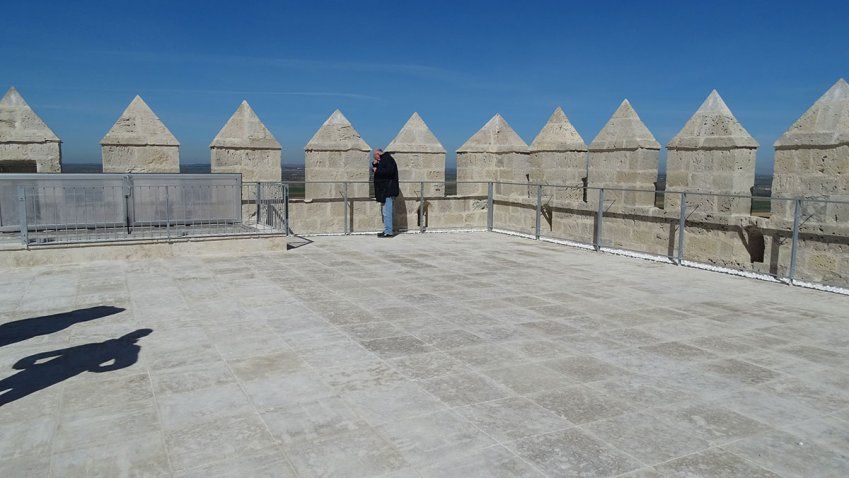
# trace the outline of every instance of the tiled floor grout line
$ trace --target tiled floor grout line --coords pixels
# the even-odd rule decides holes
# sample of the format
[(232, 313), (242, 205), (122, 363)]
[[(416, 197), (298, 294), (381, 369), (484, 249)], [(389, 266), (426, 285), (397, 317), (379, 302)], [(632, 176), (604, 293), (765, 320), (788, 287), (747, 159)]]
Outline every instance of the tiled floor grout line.
[(165, 435), (165, 431), (159, 406), (159, 402), (156, 394), (154, 381), (149, 368), (146, 368), (146, 370), (154, 402), (154, 407), (157, 419), (160, 441), (161, 439), (161, 445), (165, 455), (170, 474), (175, 477), (176, 472), (172, 462)]
[[(438, 402), (446, 406), (446, 410), (473, 427), (492, 440), (506, 449), (511, 454), (527, 464), (531, 466), (545, 476), (548, 476), (540, 470), (534, 465), (528, 462), (522, 457), (517, 455), (510, 449), (504, 446), (500, 442), (473, 423), (467, 420), (454, 412), (454, 407), (452, 407), (419, 385), (416, 380), (408, 380), (423, 389), (423, 392)], [(397, 371), (393, 366), (377, 353), (368, 351), (373, 355), (385, 366), (392, 370)], [(379, 426), (376, 427), (369, 425), (372, 429), (386, 441), (390, 446), (395, 447), (392, 441), (382, 433)], [(368, 350), (359, 343), (336, 324), (331, 323), (336, 330), (343, 334), (355, 343), (356, 343), (365, 350)], [(405, 420), (426, 416), (440, 412), (435, 411), (407, 417), (406, 416)], [(352, 410), (356, 415), (363, 419), (356, 410)], [(343, 403), (347, 403), (343, 397)], [(405, 374), (399, 372), (402, 376)]]
[[(590, 433), (580, 425), (576, 425), (574, 426), (590, 436), (597, 439), (604, 444), (609, 447), (620, 452), (633, 459), (644, 467), (648, 467), (651, 465), (648, 465), (629, 454), (594, 435)], [(529, 464), (525, 459), (517, 455), (503, 443), (481, 430), (485, 435), (510, 451), (514, 456), (518, 456), (518, 458), (525, 462)], [(333, 323), (334, 328), (335, 328), (357, 343), (359, 343), (355, 337), (351, 337), (344, 329), (340, 330), (340, 325)], [(685, 340), (694, 340), (702, 336), (693, 336), (695, 337), (683, 338), (678, 338), (672, 339), (669, 341), (678, 342)], [(468, 368), (475, 374), (481, 375), (482, 371), (469, 367), (468, 364), (463, 364)], [(417, 336), (415, 332), (405, 332), (409, 335), (415, 337), (421, 341), (421, 337)], [(436, 350), (442, 353), (450, 355), (447, 350), (435, 347)], [(422, 307), (419, 303), (414, 306), (421, 309), (426, 313), (431, 313), (427, 310), (422, 308)], [(474, 334), (474, 331), (467, 330), (463, 327), (459, 327), (459, 329), (464, 330), (473, 334)], [(542, 473), (536, 466), (531, 464), (533, 468)], [(508, 397), (501, 397), (503, 398), (493, 400), (491, 401), (495, 401), (502, 400)], [(710, 447), (699, 451), (702, 452), (712, 448)], [(391, 365), (384, 362), (384, 364), (392, 368)], [(672, 461), (682, 457), (678, 457), (668, 461)], [(383, 358), (378, 356), (378, 357), (383, 363)], [(530, 398), (519, 395), (524, 398), (528, 399)], [(479, 403), (471, 404), (472, 405), (479, 405)], [(453, 407), (452, 410), (456, 408), (462, 408), (460, 407)], [(626, 347), (629, 348), (639, 348), (637, 347)], [(494, 345), (491, 343), (486, 343), (489, 345)], [(480, 428), (473, 424), (471, 424), (477, 428)], [(535, 401), (531, 400), (533, 403), (537, 403)], [(585, 332), (582, 329), (581, 333)], [(354, 305), (358, 305), (355, 302)], [(379, 354), (373, 354), (377, 356)], [(573, 427), (567, 427), (568, 429)], [(553, 433), (552, 431), (547, 433)], [(544, 433), (540, 435), (548, 434)], [(523, 437), (524, 439), (529, 437)], [(488, 403), (486, 402), (480, 402), (483, 403)], [(468, 404), (464, 406), (469, 406)], [(688, 454), (684, 456), (689, 456)], [(542, 474), (545, 475), (545, 473)]]
[[(281, 440), (277, 439), (266, 422), (263, 418), (253, 399), (244, 386), (241, 379), (233, 371), (229, 361), (225, 359), (217, 344), (212, 343), (220, 359), (224, 364), (229, 372), (236, 380), (236, 384), (239, 388), (241, 392), (247, 399), (251, 406), (252, 411), (262, 424), (265, 430), (274, 442), (276, 446), (282, 454), (284, 459), (296, 477), (301, 476), (288, 454)], [(239, 309), (243, 309), (243, 305), (239, 303)]]
[[(390, 367), (392, 370), (396, 370), (389, 359), (379, 355), (379, 354), (368, 349), (363, 346), (361, 340), (354, 336), (345, 329), (346, 324), (336, 321), (332, 322), (322, 318), (324, 324), (336, 331), (343, 334), (347, 341), (355, 344), (371, 353), (372, 356), (376, 358), (376, 363), (379, 362), (386, 366)], [(748, 327), (744, 329), (738, 329), (738, 332), (748, 334), (755, 332), (761, 328), (776, 327), (768, 332), (776, 332), (775, 338), (781, 339), (789, 333), (792, 333), (793, 329), (788, 322), (777, 322), (771, 325), (765, 325), (762, 327)], [(760, 434), (768, 432), (762, 431), (757, 434), (737, 438), (721, 445), (713, 445), (698, 451), (685, 455), (679, 456), (653, 466), (657, 466), (689, 456), (704, 452), (708, 450), (717, 449), (729, 446), (742, 440), (749, 439)], [(260, 278), (264, 274), (269, 274), (269, 271), (273, 271), (276, 267), (269, 266), (265, 268), (257, 269), (257, 264), (263, 262), (253, 258), (242, 262), (239, 264), (245, 264), (255, 269), (256, 278)], [(815, 346), (820, 344), (827, 349), (833, 348), (836, 346), (825, 346), (823, 340), (814, 335), (802, 337), (798, 340), (791, 341), (794, 346), (803, 343), (811, 344)], [(595, 351), (590, 347), (574, 351), (577, 354), (589, 356), (594, 356), (606, 362), (605, 355), (610, 352), (599, 349)], [(805, 357), (800, 355), (787, 355), (793, 359), (789, 363), (796, 363), (798, 371), (800, 366), (808, 367), (811, 371), (810, 364), (819, 365), (819, 362), (811, 361)], [(339, 294), (333, 291), (337, 289), (329, 288), (325, 288), (328, 292), (333, 293), (338, 300), (342, 300), (355, 306), (362, 306), (362, 303), (357, 301), (355, 296), (350, 296), (347, 294)], [(440, 311), (435, 312), (428, 310), (428, 305), (434, 302), (424, 303), (417, 302), (407, 305), (438, 319)], [(415, 280), (406, 282), (404, 287), (415, 288), (426, 281), (423, 280), (429, 277), (427, 273), (422, 274), (416, 273)], [(465, 323), (448, 320), (452, 325), (450, 327), (459, 330), (464, 330), (470, 333), (477, 335), (472, 325)], [(321, 368), (316, 368), (304, 360), (305, 367), (312, 372), (316, 373), (317, 379), (329, 387), (327, 379), (323, 373), (318, 373), (318, 370), (325, 370)], [(424, 390), (427, 395), (445, 405), (447, 410), (451, 410), (453, 414), (457, 414), (457, 409), (466, 406), (470, 406), (478, 405), (478, 403), (474, 404), (452, 407), (447, 404), (431, 393)], [(688, 344), (693, 341), (701, 337), (709, 337), (704, 335), (699, 335), (667, 339), (670, 341)], [(213, 345), (219, 357), (226, 365), (230, 374), (235, 376), (231, 367), (229, 361), (223, 359), (222, 349), (219, 344), (213, 341)], [(247, 393), (243, 386), (242, 381), (237, 377), (236, 383), (238, 384), (241, 391), (248, 399), (251, 404), (252, 408), (255, 413), (259, 414), (259, 411), (252, 399)], [(464, 369), (468, 370), (468, 373), (473, 373), (477, 375), (486, 376), (486, 369), (471, 368), (465, 361), (460, 361), (463, 365)], [(543, 359), (539, 359), (527, 358), (522, 354), (517, 351), (510, 349), (515, 354), (520, 355), (523, 364), (542, 362), (552, 359), (547, 358)], [(779, 372), (774, 369), (772, 365), (766, 367), (756, 364), (752, 364), (766, 369), (780, 373), (785, 377), (802, 377), (802, 373), (789, 373)], [(334, 265), (332, 263), (342, 257), (337, 248), (332, 251), (333, 256), (329, 256), (329, 258), (321, 263)], [(515, 453), (500, 441), (495, 439), (483, 430), (480, 430), (482, 434), (492, 438), (495, 444), (503, 446), (513, 455), (516, 455), (522, 461), (527, 461)], [(404, 274), (415, 271), (414, 267), (405, 265), (400, 268), (390, 270), (396, 274)], [(64, 405), (64, 399), (63, 397), (66, 385), (63, 382), (60, 386), (60, 401), (57, 409), (60, 414)], [(759, 468), (763, 467), (750, 459), (727, 450), (724, 451), (738, 458), (747, 463), (751, 463)], [(694, 392), (701, 398), (708, 402), (712, 400), (708, 395), (702, 396), (704, 391), (704, 387), (694, 387)], [(463, 307), (469, 309), (473, 309), (472, 305), (462, 299), (450, 299), (451, 303), (459, 304)], [(162, 417), (160, 416), (158, 404), (158, 399), (154, 390), (154, 402), (156, 405), (157, 418), (160, 423), (160, 436), (164, 432), (161, 426)], [(727, 352), (710, 352), (721, 358), (737, 357), (742, 354), (729, 353)], [(840, 410), (824, 414), (820, 412), (810, 419), (817, 419), (829, 417), (840, 413)], [(682, 370), (690, 373), (694, 373), (698, 371), (694, 367), (695, 362), (687, 362)], [(417, 331), (409, 331), (404, 328), (403, 334), (421, 339), (423, 332)], [(485, 345), (500, 346), (502, 342), (495, 340), (491, 340), (485, 337), (485, 340), (478, 345)], [(51, 446), (50, 473), (53, 474), (53, 450), (54, 446), (58, 446), (57, 442), (51, 441), (50, 448)], [(182, 305), (189, 308), (193, 306), (193, 303), (204, 299), (201, 297), (190, 300), (186, 299)], [(597, 335), (602, 329), (585, 330), (581, 329), (580, 334), (588, 334)], [(433, 351), (452, 356), (447, 352), (452, 349), (443, 349), (438, 347), (432, 346)], [(585, 423), (581, 425), (573, 425), (576, 429), (586, 433), (596, 439), (589, 431), (580, 427), (588, 425)], [(405, 376), (409, 383), (420, 384), (421, 380), (416, 380), (402, 372), (398, 372)], [(478, 272), (467, 275), (474, 281), (475, 277), (479, 279), (486, 274), (482, 272)], [(766, 421), (769, 426), (783, 432), (791, 425), (774, 426), (769, 425), (770, 422)], [(344, 406), (352, 412), (356, 416), (362, 417), (356, 410), (352, 410), (347, 401), (343, 400)], [(488, 287), (499, 287), (500, 282), (505, 278), (498, 276), (500, 280), (495, 280)], [(628, 456), (628, 454), (623, 452), (616, 447), (609, 444), (599, 439), (599, 441), (612, 449), (623, 453)], [(174, 266), (164, 263), (157, 267), (166, 267), (168, 271), (177, 270)], [(761, 348), (753, 348), (753, 350), (776, 350), (781, 347), (769, 347), (765, 346)], [(644, 372), (633, 371), (627, 367), (619, 367), (625, 369), (634, 374), (641, 375), (648, 374)], [(641, 304), (647, 305), (646, 297), (640, 296), (636, 299)], [(268, 433), (270, 433), (270, 429), (265, 421), (260, 414), (259, 418), (263, 423)], [(596, 382), (582, 384), (592, 389), (599, 390), (594, 386)], [(517, 325), (512, 323), (499, 321), (498, 325), (513, 326)], [(515, 395), (529, 400), (533, 403), (537, 403), (533, 399), (521, 394)], [(766, 390), (761, 390), (752, 386), (752, 390), (757, 390), (767, 394), (776, 395)], [(148, 378), (151, 382), (151, 388), (153, 385), (150, 369), (146, 369)], [(173, 474), (173, 467), (170, 461), (170, 455), (166, 452), (166, 457), (169, 461), (169, 466)], [(506, 399), (508, 397), (504, 397), (480, 403), (487, 403)], [(499, 387), (504, 388), (504, 385), (492, 378), (492, 382), (497, 384)], [(695, 316), (682, 317), (679, 320), (692, 320)], [(24, 294), (21, 294), (17, 301), (20, 305), (23, 301)], [(497, 365), (497, 367), (518, 365), (515, 363)], [(818, 370), (826, 371), (830, 369), (829, 367), (821, 366)], [(312, 281), (317, 287), (321, 287), (320, 281)], [(719, 317), (725, 314), (715, 313), (710, 317)], [(728, 408), (749, 418), (748, 414), (741, 412)], [(310, 301), (296, 299), (300, 303), (306, 304)], [(435, 291), (431, 290), (430, 294), (440, 295), (439, 291)], [(631, 346), (626, 349), (639, 349), (640, 346)], [(209, 462), (205, 464), (220, 463), (227, 460)], [(480, 258), (476, 255), (474, 261), (482, 260), (483, 254)], [(751, 387), (747, 386), (739, 389), (741, 392)], [(707, 300), (707, 293), (699, 300)], [(564, 386), (575, 385), (582, 382), (576, 382), (573, 384), (564, 384)], [(313, 312), (319, 317), (323, 317), (322, 313)], [(423, 416), (437, 412), (431, 412), (423, 415), (415, 415), (416, 417)], [(186, 280), (176, 276), (175, 281)], [(749, 359), (744, 357), (740, 359), (747, 363)], [(542, 435), (555, 432), (548, 431), (537, 435)], [(279, 286), (285, 290), (292, 290), (285, 286)], [(554, 272), (552, 268), (550, 272), (547, 268), (546, 273), (550, 274)], [(334, 387), (335, 396), (340, 395)], [(284, 449), (284, 456), (288, 461), (288, 457)], [(275, 334), (279, 336), (279, 330), (275, 330)], [(821, 445), (828, 449), (831, 445)], [(325, 267), (324, 270), (329, 270), (333, 267)], [(373, 426), (369, 425), (370, 428), (376, 428), (380, 426)], [(30, 283), (36, 280), (30, 277)], [(257, 282), (262, 288), (263, 282)], [(815, 440), (809, 440), (819, 446)], [(481, 428), (473, 423), (472, 423), (475, 428)], [(353, 249), (345, 249), (344, 254), (348, 251)], [(546, 317), (540, 317), (538, 318), (548, 320)], [(203, 322), (195, 321), (195, 325)], [(394, 324), (396, 322), (390, 321), (384, 321)], [(365, 361), (362, 363), (373, 363), (370, 361)], [(223, 279), (216, 283), (222, 284)], [(292, 465), (292, 469), (297, 473), (297, 471)], [(539, 260), (532, 263), (537, 265)], [(719, 288), (707, 289), (711, 291)], [(698, 363), (705, 363), (705, 361), (698, 361)], [(618, 366), (619, 361), (613, 363)], [(200, 264), (196, 261), (191, 264)], [(540, 293), (540, 295), (553, 292)], [(275, 281), (267, 281), (269, 284)], [(617, 330), (615, 329), (603, 329), (606, 330)], [(563, 429), (573, 428), (570, 426)], [(757, 323), (755, 321), (746, 323)], [(309, 260), (314, 260), (311, 256)], [(756, 419), (756, 421), (761, 421), (761, 419)], [(279, 440), (274, 440), (279, 444)], [(600, 303), (605, 302), (601, 299)], [(600, 317), (605, 314), (599, 314)], [(716, 377), (722, 377), (720, 374)], [(849, 410), (848, 407), (843, 410)], [(587, 422), (591, 424), (596, 422)], [(643, 463), (637, 460), (637, 463)], [(192, 467), (193, 470), (198, 467)], [(125, 280), (126, 278), (126, 270), (125, 272)], [(656, 321), (659, 323), (664, 321)], [(834, 301), (829, 302), (834, 304)], [(383, 438), (388, 441), (386, 437)], [(810, 441), (806, 439), (805, 442)], [(59, 422), (57, 421), (57, 427)], [(289, 464), (294, 465), (290, 462)], [(700, 346), (695, 347), (700, 348)]]

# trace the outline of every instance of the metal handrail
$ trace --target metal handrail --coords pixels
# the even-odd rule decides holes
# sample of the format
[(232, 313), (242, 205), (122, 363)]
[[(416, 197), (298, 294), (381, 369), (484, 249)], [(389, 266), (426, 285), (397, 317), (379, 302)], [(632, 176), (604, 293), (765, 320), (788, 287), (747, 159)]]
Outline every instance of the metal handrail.
[[(495, 231), (493, 210), (512, 198), (519, 199), (528, 207), (533, 193), (532, 188), (536, 189), (533, 236), (537, 240), (543, 239), (542, 228), (544, 188), (598, 191), (597, 204), (592, 205), (595, 210), (595, 223), (592, 247), (599, 252), (605, 248), (603, 238), (606, 207), (605, 195), (609, 192), (638, 192), (678, 196), (680, 203), (677, 207), (677, 245), (674, 256), (669, 256), (675, 264), (685, 265), (684, 253), (686, 245), (685, 231), (689, 215), (687, 199), (695, 196), (724, 197), (753, 200), (758, 199), (773, 201), (794, 201), (792, 229), (788, 230), (791, 241), (790, 262), (786, 277), (791, 284), (795, 282), (801, 230), (804, 224), (802, 209), (805, 204), (849, 204), (849, 200), (818, 198), (763, 196), (692, 191), (652, 190), (637, 188), (612, 188), (531, 182), (444, 180), (403, 180), (398, 183), (416, 185), (418, 190), (418, 209), (418, 232), (427, 232), (426, 201), (426, 184), (459, 184), (486, 185), (486, 191), (459, 197), (482, 198), (486, 195), (486, 231)], [(265, 212), (269, 231), (279, 232), (281, 223), (285, 234), (290, 234), (290, 184), (334, 184), (342, 186), (342, 199), (345, 205), (344, 234), (353, 234), (350, 201), (362, 199), (350, 197), (349, 185), (354, 184), (368, 184), (372, 181), (325, 181), (288, 180), (278, 181), (243, 182), (238, 186), (216, 186), (212, 187), (238, 188), (240, 201), (238, 208), (240, 215), (243, 205), (250, 208), (255, 204), (258, 223)], [(180, 238), (192, 233), (185, 231), (187, 225), (209, 226), (207, 231), (197, 231), (198, 235), (260, 234), (264, 231), (245, 231), (241, 221), (217, 216), (197, 219), (171, 211), (179, 197), (171, 197), (169, 193), (178, 190), (179, 186), (166, 185), (162, 186), (145, 186), (145, 188), (164, 188), (165, 215), (150, 221), (127, 221), (128, 233), (132, 227), (146, 227), (150, 230), (138, 234), (143, 238)], [(119, 235), (109, 235), (113, 231), (102, 231), (122, 224), (85, 217), (89, 222), (38, 223), (38, 216), (30, 214), (27, 191), (34, 187), (18, 187), (18, 209), (21, 226), (19, 231), (22, 242), (28, 245), (44, 228), (67, 229), (80, 234), (80, 238), (70, 237), (69, 242), (94, 242), (120, 240)], [(514, 185), (528, 189), (519, 196), (496, 193), (496, 185)], [(246, 202), (244, 186), (256, 185), (255, 197)], [(94, 227), (94, 235), (86, 236), (85, 227)], [(121, 186), (103, 186), (111, 191), (119, 191)], [(270, 218), (272, 206), (283, 208), (274, 210), (274, 218)], [(842, 231), (838, 230), (835, 237), (845, 237)], [(134, 188), (130, 185), (127, 193), (132, 196)], [(62, 186), (50, 186), (46, 189), (55, 190)], [(105, 200), (97, 199), (102, 209)], [(665, 217), (663, 221), (675, 221), (669, 217)], [(155, 228), (164, 224), (164, 231)], [(186, 186), (187, 191), (198, 186)], [(273, 193), (273, 197), (266, 197), (267, 192)], [(280, 187), (278, 198), (275, 187)], [(158, 196), (148, 200), (159, 201)], [(336, 196), (325, 199), (339, 200)], [(450, 200), (458, 196), (445, 196)]]

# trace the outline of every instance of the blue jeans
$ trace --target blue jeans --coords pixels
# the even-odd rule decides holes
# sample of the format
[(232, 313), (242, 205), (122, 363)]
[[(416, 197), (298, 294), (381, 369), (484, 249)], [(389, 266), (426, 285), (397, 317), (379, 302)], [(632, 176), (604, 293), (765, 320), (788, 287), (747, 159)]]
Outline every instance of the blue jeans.
[(391, 235), (393, 234), (393, 215), (394, 197), (386, 197), (385, 202), (382, 206), (382, 212), (384, 227), (384, 234)]

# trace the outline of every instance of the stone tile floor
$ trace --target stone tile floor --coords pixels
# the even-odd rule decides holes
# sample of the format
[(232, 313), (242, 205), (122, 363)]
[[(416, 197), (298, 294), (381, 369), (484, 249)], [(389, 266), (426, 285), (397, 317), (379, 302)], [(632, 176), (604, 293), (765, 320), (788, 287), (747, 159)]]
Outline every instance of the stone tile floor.
[(591, 252), (495, 234), (404, 235), (388, 241), (362, 236), (321, 238), (283, 254), (122, 262), (5, 270), (0, 275), (0, 388), (9, 389), (0, 399), (0, 476), (423, 476), (427, 477), (514, 476), (848, 476), (849, 468), (849, 298), (731, 276)]

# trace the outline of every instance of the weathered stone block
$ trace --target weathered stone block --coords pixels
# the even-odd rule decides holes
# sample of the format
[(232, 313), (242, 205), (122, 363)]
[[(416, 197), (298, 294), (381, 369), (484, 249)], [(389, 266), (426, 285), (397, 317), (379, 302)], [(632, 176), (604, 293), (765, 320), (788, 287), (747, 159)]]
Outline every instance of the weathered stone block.
[[(774, 197), (811, 198), (805, 204), (805, 209), (812, 214), (804, 216), (805, 221), (811, 223), (840, 224), (849, 214), (849, 204), (823, 203), (814, 211), (813, 199), (849, 201), (849, 85), (842, 78), (811, 106), (775, 143), (775, 162), (772, 191)], [(783, 203), (773, 211), (773, 218), (781, 220), (793, 220), (793, 203)]]
[(211, 173), (241, 173), (243, 182), (280, 181), (282, 177), (281, 155), (282, 147), (265, 126), (247, 102), (243, 101), (236, 111), (222, 128), (210, 144), (211, 154)]
[[(698, 208), (701, 213), (750, 214), (750, 201), (733, 199), (718, 200), (708, 194), (750, 195), (754, 182), (755, 157), (758, 144), (736, 119), (715, 89), (697, 111), (667, 146), (667, 191), (673, 193), (688, 190), (688, 205)], [(667, 194), (665, 205), (667, 209), (677, 209), (680, 201), (676, 194)]]
[[(527, 145), (500, 115), (497, 114), (457, 150), (457, 181), (481, 181), (481, 184), (458, 184), (458, 195), (487, 195), (487, 181), (516, 182), (529, 183), (530, 168)], [(503, 194), (497, 190), (495, 194)]]
[(442, 145), (417, 113), (413, 114), (385, 150), (392, 154), (398, 166), (400, 185), (403, 194), (408, 197), (418, 197), (421, 193), (421, 184), (416, 184), (415, 181), (437, 181), (425, 184), (424, 192), (425, 197), (444, 196), (445, 164), (446, 151)]
[(340, 111), (336, 110), (325, 122), (305, 147), (305, 178), (307, 182), (305, 195), (307, 199), (320, 198), (341, 198), (344, 191), (342, 183), (328, 184), (310, 184), (309, 181), (356, 181), (360, 184), (349, 184), (348, 189), (349, 198), (369, 198), (369, 173), (371, 165), (370, 148), (362, 139), (359, 134)]
[(581, 188), (586, 175), (586, 155), (587, 147), (583, 140), (561, 108), (559, 106), (550, 117), (529, 147), (530, 155), (530, 182), (535, 183), (572, 186), (572, 188), (553, 188), (550, 194), (557, 199), (570, 200), (580, 200), (583, 195)]
[(179, 173), (179, 142), (143, 100), (137, 95), (101, 141), (102, 151), (103, 172), (122, 173)]
[(56, 173), (61, 172), (61, 142), (55, 134), (31, 108), (13, 86), (6, 93), (0, 101), (0, 172), (37, 172)]
[[(588, 186), (596, 188), (609, 188), (605, 193), (605, 200), (621, 206), (636, 206), (653, 207), (655, 184), (659, 159), (660, 146), (626, 99), (621, 104), (598, 135), (589, 146), (588, 173)], [(588, 195), (588, 203), (597, 204), (597, 195)], [(624, 191), (617, 191), (614, 189), (636, 189), (644, 192)]]
[(171, 146), (160, 146), (154, 145), (138, 146), (102, 145), (103, 173), (179, 173), (179, 148)]

